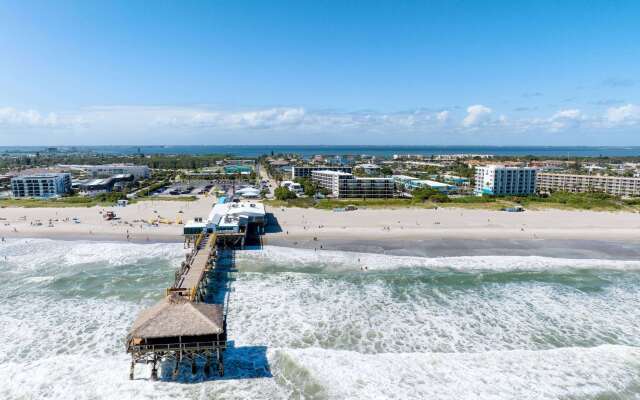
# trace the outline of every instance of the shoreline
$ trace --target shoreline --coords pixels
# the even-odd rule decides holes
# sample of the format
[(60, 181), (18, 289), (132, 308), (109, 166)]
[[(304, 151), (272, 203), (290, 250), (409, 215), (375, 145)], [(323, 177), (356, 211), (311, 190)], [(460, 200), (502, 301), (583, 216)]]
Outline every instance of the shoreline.
[(122, 233), (105, 232), (101, 232), (90, 234), (81, 234), (77, 232), (22, 232), (10, 232), (0, 235), (7, 239), (44, 239), (66, 241), (112, 242), (123, 243), (147, 244), (158, 243), (182, 243), (182, 239), (179, 235), (159, 233), (151, 233), (143, 237), (140, 235), (131, 235), (128, 241)]
[(328, 240), (318, 241), (308, 240), (272, 239), (263, 245), (319, 251), (339, 251), (427, 258), (481, 256), (546, 257), (576, 259), (640, 260), (640, 241), (601, 240), (567, 239), (472, 239), (442, 239), (402, 240), (398, 239), (382, 240), (357, 239), (351, 240)]
[[(328, 239), (319, 241), (290, 238), (273, 238), (264, 241), (262, 245), (301, 250), (316, 250), (320, 256), (322, 251), (332, 251), (414, 257), (435, 258), (492, 256), (499, 257), (507, 256), (516, 257), (540, 257), (576, 259), (640, 260), (640, 241), (571, 239), (424, 239), (415, 240), (393, 239), (382, 240), (370, 239)], [(5, 235), (5, 239), (45, 239), (57, 241), (72, 241), (148, 244), (182, 244), (180, 236), (159, 234), (149, 235), (149, 239), (135, 239), (127, 240), (120, 235), (102, 233), (84, 236), (70, 233), (69, 234), (43, 235)], [(247, 250), (255, 250), (259, 248), (249, 246)]]
[[(268, 225), (261, 241), (265, 245), (305, 249), (320, 249), (431, 257), (477, 255), (510, 255), (517, 256), (536, 255), (556, 257), (640, 259), (640, 213), (551, 210), (516, 213), (485, 210), (451, 209), (365, 209), (345, 212), (312, 209), (271, 207), (267, 210)], [(182, 243), (182, 225), (178, 222), (208, 215), (214, 202), (212, 198), (201, 198), (192, 202), (142, 202), (126, 207), (56, 208), (0, 208), (0, 236), (7, 238), (41, 238), (72, 241), (100, 241), (142, 243)], [(115, 211), (117, 220), (106, 221), (103, 217), (105, 211)]]

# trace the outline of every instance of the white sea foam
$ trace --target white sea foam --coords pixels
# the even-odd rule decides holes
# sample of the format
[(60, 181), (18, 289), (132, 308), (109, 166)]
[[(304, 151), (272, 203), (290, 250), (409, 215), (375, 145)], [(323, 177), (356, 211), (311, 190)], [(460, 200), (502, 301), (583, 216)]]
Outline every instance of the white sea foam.
[(177, 260), (184, 254), (183, 246), (175, 243), (167, 244), (163, 243), (143, 244), (112, 242), (67, 241), (58, 241), (47, 239), (10, 239), (0, 245), (0, 262), (11, 266), (6, 269), (16, 273), (58, 265), (66, 267), (73, 265), (98, 263), (116, 266), (135, 263), (145, 259), (153, 259), (157, 258)]
[(385, 276), (358, 274), (352, 277), (285, 272), (277, 274), (246, 273), (238, 276), (230, 304), (229, 327), (233, 337), (244, 343), (261, 343), (274, 347), (317, 347), (356, 350), (363, 353), (398, 352), (458, 352), (521, 349), (546, 349), (561, 346), (591, 346), (610, 343), (640, 345), (640, 324), (630, 315), (637, 315), (640, 304), (637, 285), (628, 284), (628, 277), (621, 277), (619, 282), (605, 282), (602, 287), (587, 291), (560, 283), (548, 282), (474, 282), (458, 286), (454, 277), (452, 282), (440, 283), (419, 280), (412, 276), (389, 279)]
[(513, 351), (459, 354), (451, 353), (412, 353), (367, 355), (355, 352), (317, 349), (291, 350), (276, 350), (273, 361), (274, 369), (297, 387), (301, 387), (300, 377), (307, 385), (307, 390), (313, 390), (319, 396), (335, 399), (538, 399), (581, 398), (601, 398), (632, 399), (638, 397), (640, 389), (637, 373), (640, 368), (640, 348), (621, 346), (602, 346), (593, 348), (567, 348), (542, 351)]
[[(154, 300), (147, 297), (167, 285), (172, 265), (180, 261), (182, 245), (59, 242), (40, 240), (14, 240), (0, 246), (0, 380), (0, 398), (103, 399), (183, 399), (226, 398), (232, 399), (327, 398), (531, 399), (596, 398), (637, 399), (640, 395), (640, 324), (636, 323), (640, 303), (638, 275), (633, 265), (615, 261), (607, 268), (622, 271), (611, 278), (587, 271), (575, 279), (483, 281), (481, 268), (472, 266), (473, 275), (455, 272), (450, 280), (423, 279), (420, 274), (384, 273), (324, 273), (352, 268), (354, 253), (324, 252), (325, 260), (316, 259), (312, 252), (267, 247), (263, 253), (243, 253), (233, 287), (229, 320), (229, 338), (235, 342), (227, 356), (229, 379), (200, 382), (201, 376), (185, 379), (192, 384), (148, 381), (149, 370), (139, 365), (135, 381), (128, 381), (129, 356), (125, 353), (123, 340), (136, 313)], [(410, 258), (419, 271), (441, 268), (467, 271), (465, 261), (509, 271), (509, 260), (499, 256), (490, 262), (455, 257), (433, 267), (433, 260), (379, 255), (361, 255), (370, 258), (369, 270), (388, 268), (402, 272)], [(273, 377), (251, 378), (256, 358), (242, 349), (266, 347), (266, 361)], [(574, 260), (538, 259), (540, 271), (566, 266)], [(604, 262), (591, 260), (577, 268), (598, 270)], [(135, 278), (133, 283), (121, 279), (122, 273)]]
[(223, 398), (236, 399), (259, 398), (287, 398), (285, 394), (273, 379), (252, 379), (233, 381), (213, 381), (189, 385), (167, 382), (152, 382), (148, 379), (150, 370), (140, 365), (134, 381), (128, 381), (129, 356), (125, 353), (124, 338), (132, 320), (143, 306), (135, 303), (108, 299), (104, 300), (68, 299), (54, 302), (34, 294), (31, 298), (22, 297), (0, 303), (0, 399), (40, 398), (61, 399), (172, 399)]
[(580, 259), (571, 259), (535, 256), (478, 256), (440, 257), (430, 258), (341, 251), (302, 249), (273, 246), (265, 246), (260, 250), (247, 250), (238, 252), (238, 258), (241, 266), (247, 270), (260, 270), (266, 267), (283, 267), (287, 270), (303, 270), (309, 268), (336, 272), (341, 271), (356, 271), (365, 266), (371, 271), (405, 268), (421, 268), (437, 270), (451, 270), (463, 272), (492, 271), (553, 271), (573, 269), (595, 269), (629, 271), (640, 271), (640, 261), (622, 260)]

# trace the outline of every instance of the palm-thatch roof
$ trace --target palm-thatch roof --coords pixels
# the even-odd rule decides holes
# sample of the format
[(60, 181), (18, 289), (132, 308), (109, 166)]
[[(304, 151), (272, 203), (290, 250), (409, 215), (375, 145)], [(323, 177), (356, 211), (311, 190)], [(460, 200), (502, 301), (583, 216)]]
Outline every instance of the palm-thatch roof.
[(223, 306), (218, 304), (194, 303), (176, 295), (166, 297), (155, 305), (141, 312), (133, 324), (129, 335), (129, 339), (146, 339), (185, 336), (198, 336), (219, 334), (223, 333)]

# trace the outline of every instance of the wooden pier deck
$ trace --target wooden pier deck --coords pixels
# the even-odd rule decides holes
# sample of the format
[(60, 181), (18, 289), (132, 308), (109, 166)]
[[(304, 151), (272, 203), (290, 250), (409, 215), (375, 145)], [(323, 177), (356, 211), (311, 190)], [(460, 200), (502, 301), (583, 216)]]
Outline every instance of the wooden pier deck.
[(132, 327), (127, 339), (127, 351), (133, 355), (129, 377), (133, 378), (135, 363), (152, 364), (152, 380), (158, 377), (158, 365), (163, 361), (174, 362), (174, 376), (177, 375), (179, 363), (184, 360), (191, 361), (193, 372), (196, 368), (196, 360), (206, 360), (204, 373), (208, 376), (212, 358), (217, 364), (219, 375), (224, 375), (223, 353), (226, 348), (226, 314), (224, 304), (215, 304), (206, 302), (208, 287), (217, 258), (217, 246), (225, 243), (215, 234), (202, 233), (196, 240), (192, 251), (176, 272), (173, 286), (167, 289), (165, 298), (154, 306), (141, 312)]
[[(233, 249), (243, 248), (249, 231), (244, 229), (239, 231), (215, 231), (211, 234), (204, 231), (197, 235), (188, 235), (185, 239), (185, 246), (193, 245), (193, 249), (175, 272), (174, 281), (171, 287), (166, 289), (165, 297), (155, 305), (141, 312), (134, 322), (126, 340), (127, 352), (132, 355), (130, 371), (130, 379), (134, 378), (135, 367), (137, 363), (152, 364), (151, 377), (157, 380), (159, 368), (163, 369), (172, 363), (174, 379), (178, 376), (180, 363), (190, 362), (193, 375), (204, 360), (204, 372), (207, 377), (215, 361), (219, 375), (224, 375), (223, 354), (227, 347), (227, 321), (229, 282), (228, 274), (233, 271), (233, 265), (229, 266), (223, 261), (228, 253), (222, 249), (230, 249), (233, 261)], [(257, 224), (262, 227), (263, 220)]]
[(216, 233), (204, 236), (197, 241), (188, 263), (182, 270), (176, 280), (174, 287), (169, 290), (174, 291), (186, 292), (188, 296), (192, 297), (205, 280), (206, 274), (209, 270), (211, 266), (211, 260), (215, 260), (215, 254), (216, 250), (215, 245), (217, 241)]

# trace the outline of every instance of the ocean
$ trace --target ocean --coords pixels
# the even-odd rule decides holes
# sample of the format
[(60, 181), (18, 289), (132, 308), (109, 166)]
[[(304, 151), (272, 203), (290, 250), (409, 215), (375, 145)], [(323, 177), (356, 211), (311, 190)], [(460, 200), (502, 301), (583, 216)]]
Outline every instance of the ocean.
[[(424, 155), (447, 154), (490, 154), (502, 156), (516, 156), (533, 155), (543, 157), (596, 157), (600, 156), (615, 157), (640, 157), (640, 147), (636, 146), (617, 147), (613, 146), (599, 146), (595, 147), (581, 146), (413, 146), (381, 145), (377, 146), (351, 145), (334, 146), (326, 145), (258, 145), (251, 146), (231, 145), (168, 145), (140, 146), (67, 146), (57, 147), (58, 151), (77, 151), (119, 155), (128, 155), (140, 152), (144, 154), (228, 154), (237, 157), (255, 157), (266, 154), (275, 153), (297, 154), (308, 157), (318, 154), (327, 155), (367, 155), (381, 157), (389, 157), (395, 154), (420, 154)], [(23, 152), (31, 153), (48, 151), (46, 146), (28, 146), (24, 147), (8, 146), (0, 146), (0, 153)]]
[(138, 365), (135, 380), (128, 380), (129, 357), (125, 352), (124, 338), (137, 312), (161, 298), (185, 252), (181, 244), (146, 244), (20, 239), (10, 239), (0, 246), (0, 399), (386, 399), (639, 399), (640, 391), (640, 261), (499, 256), (423, 257), (294, 249), (273, 246), (239, 252), (230, 300), (229, 339), (233, 341), (225, 357), (227, 374), (224, 379), (205, 380), (201, 370), (194, 376), (184, 367), (177, 383), (165, 376), (158, 382), (149, 381), (149, 370)]

